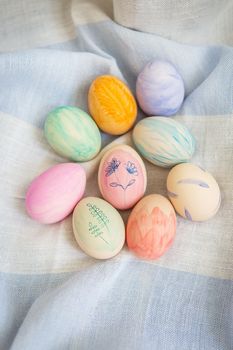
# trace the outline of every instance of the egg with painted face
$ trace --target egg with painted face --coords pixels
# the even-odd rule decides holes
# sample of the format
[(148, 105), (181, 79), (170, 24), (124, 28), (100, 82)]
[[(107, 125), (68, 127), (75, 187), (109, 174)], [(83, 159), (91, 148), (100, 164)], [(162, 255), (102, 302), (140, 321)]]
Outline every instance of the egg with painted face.
[(171, 167), (177, 164), (189, 161), (191, 158), (195, 150), (195, 142), (194, 138), (187, 128), (184, 125), (173, 119), (164, 117), (149, 117), (143, 119), (136, 124), (133, 131), (133, 141), (140, 154), (153, 164), (163, 167)]
[(184, 164), (180, 164), (171, 169), (167, 178), (167, 187), (168, 195), (176, 211), (183, 217), (192, 221), (205, 221), (211, 218), (216, 214), (220, 207), (221, 201), (221, 196), (219, 187), (213, 176), (202, 168), (196, 165), (189, 163)]
[(101, 130), (112, 135), (120, 135), (128, 131), (134, 124), (137, 114), (137, 107), (135, 99), (131, 92), (125, 83), (115, 76), (109, 75), (104, 75), (96, 78), (91, 84), (88, 95), (88, 104), (90, 113)]
[(102, 199), (94, 197), (86, 197), (79, 202), (73, 213), (73, 231), (77, 242), (82, 250), (88, 255), (97, 259), (107, 259), (112, 257), (119, 253), (123, 246), (125, 241), (125, 230), (124, 223), (120, 215), (116, 209), (112, 207), (109, 203)]
[(84, 169), (79, 164), (73, 163), (63, 163), (54, 166), (45, 171), (33, 180), (28, 189), (26, 195), (26, 209), (29, 215), (35, 220), (45, 224), (50, 224), (55, 223), (63, 219), (72, 212), (75, 206), (84, 194), (86, 182), (86, 175)]
[(158, 115), (169, 116), (175, 114), (179, 109), (183, 101), (184, 97), (184, 85), (183, 80), (177, 70), (170, 62), (157, 59), (147, 64), (138, 76), (136, 84), (136, 95), (140, 106), (145, 113), (151, 115)]
[(44, 129), (45, 137), (50, 145), (58, 154), (71, 160), (82, 162), (87, 161), (95, 157), (101, 149), (101, 136), (98, 128), (92, 118), (85, 112), (79, 108), (68, 106), (61, 106), (51, 111), (48, 115), (45, 122)]
[(176, 231), (176, 217), (174, 209), (168, 199), (158, 194), (153, 194), (145, 197), (140, 200), (133, 209), (128, 219), (127, 226), (127, 231), (126, 235), (127, 239), (127, 244), (130, 250), (134, 252), (138, 257), (146, 259), (157, 259), (165, 253), (172, 243), (174, 239)]
[(107, 151), (101, 160), (98, 173), (98, 182), (100, 191), (104, 199), (111, 203), (115, 208), (123, 210), (128, 209), (135, 205), (145, 193), (147, 182), (146, 170), (143, 162), (139, 155), (132, 147), (125, 145), (118, 145)]

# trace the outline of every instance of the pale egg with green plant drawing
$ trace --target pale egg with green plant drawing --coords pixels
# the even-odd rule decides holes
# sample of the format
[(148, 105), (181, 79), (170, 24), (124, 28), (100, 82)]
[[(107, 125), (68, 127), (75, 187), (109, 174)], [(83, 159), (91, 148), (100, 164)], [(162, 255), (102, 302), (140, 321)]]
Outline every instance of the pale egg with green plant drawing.
[(125, 228), (124, 223), (120, 215), (116, 209), (104, 200), (96, 197), (87, 197), (82, 199), (75, 208), (72, 221), (73, 225), (73, 230), (75, 238), (80, 248), (88, 255), (97, 259), (108, 259), (113, 257), (121, 251), (125, 241)]
[(143, 162), (139, 155), (132, 147), (125, 145), (118, 145), (106, 152), (100, 163), (98, 174), (98, 182), (101, 194), (105, 200), (112, 204), (115, 208), (123, 210), (128, 209), (135, 205), (143, 196), (146, 190), (147, 180), (146, 170)]

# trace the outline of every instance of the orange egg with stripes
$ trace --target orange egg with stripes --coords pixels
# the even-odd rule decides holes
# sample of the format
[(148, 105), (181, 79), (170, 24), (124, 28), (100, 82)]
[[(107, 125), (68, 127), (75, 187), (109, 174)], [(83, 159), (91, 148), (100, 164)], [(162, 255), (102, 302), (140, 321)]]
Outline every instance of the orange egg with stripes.
[(96, 78), (91, 84), (88, 95), (88, 100), (89, 110), (91, 115), (101, 130), (112, 135), (121, 135), (128, 131), (133, 125), (136, 119), (137, 113), (137, 105), (134, 97), (126, 84), (116, 77), (111, 75), (104, 75)]

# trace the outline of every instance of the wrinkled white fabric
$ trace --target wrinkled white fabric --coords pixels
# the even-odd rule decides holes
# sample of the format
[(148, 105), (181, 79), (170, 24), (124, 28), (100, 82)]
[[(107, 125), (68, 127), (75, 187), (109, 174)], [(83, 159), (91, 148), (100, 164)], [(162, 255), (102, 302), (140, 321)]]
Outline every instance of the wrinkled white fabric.
[[(129, 29), (114, 22), (112, 1), (101, 1), (3, 0), (0, 5), (0, 153), (0, 349), (49, 350), (79, 349), (84, 350), (153, 350), (233, 350), (233, 229), (233, 49), (229, 46), (233, 41), (232, 20), (219, 20), (230, 16), (231, 1), (210, 1), (184, 2), (192, 7), (182, 6), (183, 1), (134, 1), (134, 7), (131, 1), (114, 1), (114, 13), (117, 21), (127, 26), (155, 33), (150, 34)], [(186, 125), (196, 138), (197, 147), (193, 161), (210, 171), (219, 183), (222, 195), (222, 203), (219, 213), (210, 221), (203, 223), (191, 223), (179, 217), (176, 237), (174, 243), (166, 254), (157, 261), (140, 261), (125, 247), (119, 255), (108, 261), (97, 261), (87, 256), (79, 249), (72, 232), (71, 217), (56, 225), (40, 225), (26, 215), (24, 199), (27, 187), (32, 179), (50, 166), (67, 160), (56, 155), (47, 143), (43, 134), (43, 126), (47, 112), (59, 105), (75, 105), (87, 111), (87, 93), (90, 83), (99, 74), (113, 74), (126, 81), (134, 93), (136, 77), (145, 64), (154, 58), (167, 59), (175, 65), (184, 79), (186, 100), (175, 118)], [(148, 177), (147, 193), (166, 194), (165, 184), (168, 170), (157, 167), (145, 161)], [(83, 164), (88, 176), (86, 195), (99, 196), (97, 181), (98, 164), (104, 149), (94, 160)], [(111, 142), (131, 144), (131, 132), (118, 138), (102, 134), (103, 146)], [(146, 28), (136, 27), (136, 19), (151, 26)], [(188, 41), (188, 45), (165, 39)], [(126, 223), (129, 211), (121, 213)], [(164, 16), (173, 20), (165, 26)], [(138, 119), (146, 116), (139, 110)], [(176, 12), (169, 10), (176, 5)], [(207, 43), (198, 46), (192, 43)], [(202, 7), (204, 16), (199, 15)], [(213, 42), (219, 45), (208, 46)]]

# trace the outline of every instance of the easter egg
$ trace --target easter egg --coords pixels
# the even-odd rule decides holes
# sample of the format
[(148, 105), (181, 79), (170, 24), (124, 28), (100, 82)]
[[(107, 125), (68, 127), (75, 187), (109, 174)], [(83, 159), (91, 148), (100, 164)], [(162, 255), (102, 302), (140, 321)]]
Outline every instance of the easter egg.
[(170, 167), (180, 163), (189, 161), (195, 150), (195, 141), (192, 135), (185, 126), (173, 119), (164, 117), (150, 117), (142, 119), (134, 128), (133, 133), (133, 140), (140, 154), (153, 164), (163, 167)]
[(101, 149), (101, 136), (98, 128), (92, 118), (85, 112), (79, 108), (67, 106), (61, 106), (51, 111), (48, 115), (45, 122), (44, 129), (45, 137), (52, 148), (60, 155), (74, 161), (87, 161), (95, 157)]
[(203, 169), (191, 163), (184, 164), (180, 164), (171, 169), (167, 178), (167, 187), (168, 195), (176, 211), (183, 217), (189, 220), (196, 221), (205, 221), (216, 215), (221, 203), (221, 196), (219, 187), (212, 175)]
[(47, 170), (33, 180), (28, 189), (26, 195), (26, 209), (28, 213), (33, 219), (45, 224), (55, 223), (63, 219), (71, 213), (77, 203), (82, 197), (85, 191), (86, 179), (86, 175), (84, 169), (79, 164), (73, 163), (62, 163), (64, 164), (59, 164), (52, 167)]
[(175, 212), (170, 202), (163, 196), (157, 194), (153, 194), (145, 197), (139, 201), (133, 209), (129, 217), (127, 224), (127, 232), (126, 234), (128, 247), (139, 257), (147, 259), (156, 259), (163, 255), (170, 246), (174, 239), (176, 230), (176, 217)]
[(81, 249), (88, 255), (97, 259), (107, 259), (112, 257), (119, 253), (124, 244), (125, 238), (125, 229), (123, 221), (118, 211), (107, 202), (102, 199), (94, 197), (86, 197), (77, 204), (73, 213), (73, 231), (77, 242)]
[(182, 79), (180, 75), (172, 64), (166, 61), (156, 59), (152, 62), (148, 63), (138, 76), (136, 84), (136, 93), (137, 99), (141, 108), (146, 114), (153, 115), (158, 115), (169, 116), (175, 114), (179, 109), (183, 101), (184, 97), (184, 84)]
[(103, 75), (95, 79), (91, 84), (88, 95), (88, 104), (90, 113), (101, 130), (112, 135), (119, 135), (128, 131), (133, 125), (135, 121), (137, 113), (137, 107), (136, 102), (132, 94), (126, 84), (116, 77), (109, 75)]
[(103, 157), (100, 163), (98, 174), (98, 182), (100, 191), (104, 199), (111, 203), (115, 208), (124, 210), (132, 207), (144, 194), (146, 189), (147, 181), (146, 169), (142, 160), (135, 150), (129, 146), (125, 145), (119, 145), (110, 149)]

